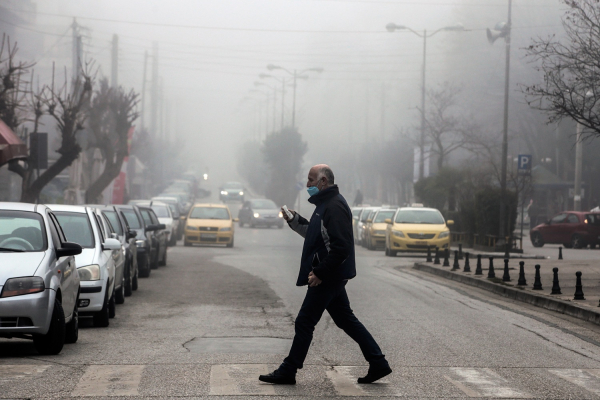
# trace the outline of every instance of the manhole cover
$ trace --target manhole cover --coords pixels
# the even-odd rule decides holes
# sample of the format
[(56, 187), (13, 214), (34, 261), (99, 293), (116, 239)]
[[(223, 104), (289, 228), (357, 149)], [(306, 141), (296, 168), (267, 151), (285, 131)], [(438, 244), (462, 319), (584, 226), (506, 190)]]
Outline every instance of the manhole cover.
[(246, 353), (279, 354), (287, 354), (291, 346), (292, 340), (287, 339), (264, 337), (218, 337), (216, 338), (196, 338), (185, 344), (185, 348), (192, 352), (205, 353)]

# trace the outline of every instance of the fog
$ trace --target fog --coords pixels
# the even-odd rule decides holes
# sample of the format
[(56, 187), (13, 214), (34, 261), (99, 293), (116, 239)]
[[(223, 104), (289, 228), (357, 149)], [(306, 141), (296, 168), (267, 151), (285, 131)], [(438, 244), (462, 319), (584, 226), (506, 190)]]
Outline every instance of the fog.
[[(323, 72), (307, 71), (308, 79), (297, 81), (296, 125), (309, 147), (304, 159), (305, 170), (314, 163), (328, 163), (353, 190), (365, 182), (357, 183), (340, 159), (347, 151), (359, 153), (374, 142), (395, 140), (400, 132), (410, 134), (419, 130), (423, 39), (408, 30), (389, 32), (384, 28), (389, 22), (405, 25), (418, 32), (463, 24), (465, 31), (442, 31), (427, 40), (427, 89), (448, 81), (462, 87), (458, 108), (483, 123), (491, 134), (501, 135), (504, 76), (504, 41), (488, 44), (485, 30), (506, 19), (508, 2), (504, 0), (218, 0), (159, 1), (143, 0), (32, 0), (34, 10), (19, 10), (23, 3), (15, 1), (2, 1), (3, 5), (25, 21), (7, 24), (20, 44), (19, 58), (36, 62), (36, 73), (42, 82), (50, 80), (53, 60), (60, 71), (65, 65), (69, 74), (72, 63), (72, 33), (70, 28), (74, 18), (82, 29), (84, 59), (95, 61), (99, 77), (111, 75), (111, 43), (114, 33), (119, 37), (118, 84), (141, 92), (143, 87), (144, 53), (148, 53), (144, 124), (148, 128), (150, 121), (150, 80), (152, 76), (153, 41), (158, 43), (158, 76), (162, 86), (160, 128), (154, 135), (161, 135), (180, 145), (190, 167), (199, 173), (209, 170), (212, 181), (240, 180), (236, 167), (238, 148), (249, 140), (262, 140), (273, 128), (273, 90), (253, 82), (281, 86), (276, 80), (258, 77), (260, 73), (289, 78), (289, 74), (280, 70), (267, 71), (267, 64), (279, 65), (291, 71), (321, 67)], [(511, 101), (512, 111), (524, 102), (516, 84), (530, 78), (534, 70), (523, 58), (523, 49), (533, 37), (561, 31), (561, 4), (555, 0), (517, 1), (513, 2)], [(283, 125), (292, 125), (292, 87), (287, 86)], [(278, 91), (274, 129), (281, 129), (281, 95)], [(43, 47), (36, 46), (42, 36)], [(511, 121), (511, 130), (518, 130)]]

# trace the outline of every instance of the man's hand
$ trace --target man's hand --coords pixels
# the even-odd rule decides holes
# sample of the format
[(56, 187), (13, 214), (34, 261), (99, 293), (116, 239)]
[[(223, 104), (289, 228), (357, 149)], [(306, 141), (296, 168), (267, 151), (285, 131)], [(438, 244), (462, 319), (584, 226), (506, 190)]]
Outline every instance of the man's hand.
[(310, 287), (318, 286), (318, 285), (322, 283), (322, 279), (321, 281), (312, 271), (309, 274), (308, 279), (308, 283)]
[(294, 210), (288, 209), (288, 211), (292, 214), (292, 218), (290, 219), (287, 215), (282, 206), (281, 211), (282, 214), (284, 219), (288, 222), (290, 222), (295, 216), (296, 212)]

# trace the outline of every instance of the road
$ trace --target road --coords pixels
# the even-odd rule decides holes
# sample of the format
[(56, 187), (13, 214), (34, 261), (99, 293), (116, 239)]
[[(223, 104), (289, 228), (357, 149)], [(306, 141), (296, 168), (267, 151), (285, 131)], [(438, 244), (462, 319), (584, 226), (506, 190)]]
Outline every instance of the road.
[(306, 289), (294, 286), (303, 240), (286, 227), (282, 229), (236, 228), (236, 248), (179, 246), (169, 249), (168, 265), (153, 271), (150, 278), (141, 280), (139, 290), (120, 307), (109, 328), (94, 328), (83, 322), (78, 343), (66, 346), (59, 356), (39, 356), (29, 341), (0, 339), (0, 398), (228, 398), (339, 398), (343, 397), (410, 398), (600, 398), (600, 328), (591, 324), (495, 296), (470, 287), (415, 271), (410, 258), (388, 258), (381, 253), (357, 248), (358, 276), (347, 285), (354, 311), (378, 341), (395, 372), (377, 384), (362, 386), (354, 382), (368, 370), (357, 346), (325, 316), (317, 327), (305, 368), (298, 373), (296, 386), (277, 387), (257, 382), (257, 375), (275, 369), (287, 352), (293, 333), (293, 321)]

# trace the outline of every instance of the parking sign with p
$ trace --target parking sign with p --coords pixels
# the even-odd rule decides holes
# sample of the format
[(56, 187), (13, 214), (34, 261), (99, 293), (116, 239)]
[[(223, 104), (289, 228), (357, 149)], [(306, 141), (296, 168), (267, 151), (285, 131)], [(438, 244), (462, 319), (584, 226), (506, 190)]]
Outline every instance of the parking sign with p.
[(519, 174), (525, 174), (523, 175), (529, 174), (531, 173), (532, 161), (532, 156), (530, 155), (519, 155), (518, 158), (518, 170)]

